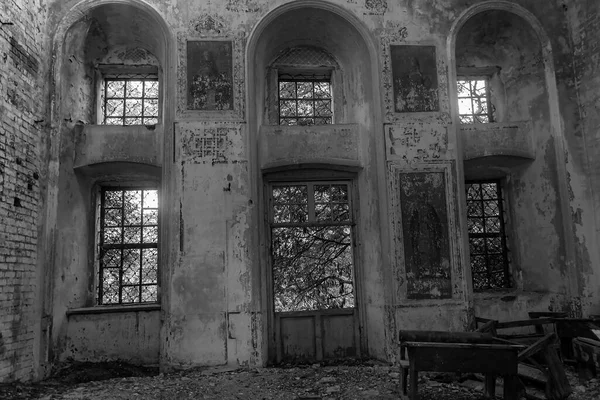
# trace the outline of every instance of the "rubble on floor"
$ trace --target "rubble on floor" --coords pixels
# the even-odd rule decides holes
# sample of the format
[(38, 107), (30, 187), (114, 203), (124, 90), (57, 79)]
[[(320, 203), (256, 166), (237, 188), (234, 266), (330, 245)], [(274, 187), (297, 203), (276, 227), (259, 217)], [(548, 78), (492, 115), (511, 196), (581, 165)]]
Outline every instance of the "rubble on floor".
[[(250, 369), (204, 368), (158, 375), (155, 369), (141, 369), (123, 364), (106, 363), (98, 364), (79, 364), (63, 370), (55, 377), (40, 383), (0, 385), (0, 398), (7, 400), (27, 399), (46, 400), (101, 400), (138, 399), (161, 400), (208, 399), (333, 400), (376, 399), (398, 399), (399, 374), (397, 369), (383, 362), (369, 361), (328, 365), (291, 366), (280, 368), (254, 368)], [(420, 377), (419, 390), (422, 400), (483, 400), (482, 385), (475, 375), (459, 376), (452, 374), (424, 374)], [(574, 368), (566, 367), (566, 372), (574, 391), (568, 400), (600, 400), (600, 382), (596, 379), (580, 382)]]

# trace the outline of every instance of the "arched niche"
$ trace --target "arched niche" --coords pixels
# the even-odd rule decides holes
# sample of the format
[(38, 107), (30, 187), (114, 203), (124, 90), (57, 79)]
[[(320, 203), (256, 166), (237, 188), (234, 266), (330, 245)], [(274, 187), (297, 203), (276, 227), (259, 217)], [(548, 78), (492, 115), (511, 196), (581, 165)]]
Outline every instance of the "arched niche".
[[(532, 104), (540, 96), (547, 96), (541, 43), (531, 25), (517, 14), (502, 10), (485, 10), (469, 18), (458, 31), (456, 45), (456, 67), (458, 76), (485, 76), (489, 77), (491, 104), (495, 122), (513, 122), (530, 120), (534, 116)], [(547, 109), (547, 100), (543, 98), (545, 105)]]
[[(338, 62), (343, 75), (342, 102), (347, 104), (342, 123), (354, 123), (369, 124), (372, 113), (365, 102), (374, 98), (371, 85), (365, 85), (364, 80), (372, 77), (374, 49), (355, 25), (349, 21), (347, 16), (343, 16), (338, 12), (333, 11), (333, 7), (323, 2), (323, 6), (318, 6), (313, 2), (299, 2), (293, 6), (286, 7), (287, 11), (277, 10), (256, 28), (249, 46), (248, 59), (250, 82), (248, 95), (252, 96), (250, 104), (265, 105), (267, 92), (265, 74), (270, 64), (288, 49), (304, 46), (310, 46), (318, 48), (329, 54)], [(263, 123), (263, 114), (257, 114), (258, 124)], [(249, 118), (255, 117), (255, 112), (249, 107)]]
[[(355, 171), (346, 178), (353, 181), (358, 201), (356, 236), (368, 238), (379, 237), (386, 228), (378, 222), (385, 213), (385, 165), (380, 98), (380, 87), (378, 47), (368, 31), (356, 17), (343, 8), (325, 1), (293, 1), (274, 10), (258, 23), (250, 37), (247, 48), (248, 114), (248, 140), (253, 196), (258, 200), (253, 214), (256, 245), (254, 278), (254, 287), (260, 289), (255, 298), (265, 317), (263, 340), (265, 349), (269, 348), (269, 360), (274, 361), (277, 346), (271, 340), (275, 326), (269, 280), (268, 228), (264, 223), (268, 210), (265, 199), (269, 168), (285, 169), (290, 179), (300, 179), (304, 165), (322, 165), (320, 177), (327, 176), (334, 180), (327, 166), (350, 163)], [(310, 126), (286, 126), (273, 124), (274, 118), (268, 118), (270, 88), (274, 83), (268, 69), (286, 52), (303, 47), (318, 49), (332, 58), (339, 73), (333, 80), (335, 114), (332, 125)], [(384, 327), (385, 282), (390, 280), (383, 277), (389, 262), (385, 261), (388, 243), (384, 240), (366, 240), (356, 255), (356, 290), (361, 300), (356, 304), (362, 333), (358, 339), (361, 354), (384, 357), (386, 346)], [(299, 145), (289, 146), (289, 157), (265, 157), (265, 148), (273, 143), (264, 137), (278, 137), (279, 143), (288, 144), (297, 139)], [(336, 130), (346, 132), (354, 138), (348, 142), (353, 150), (334, 155), (330, 152), (316, 154), (312, 149), (338, 148)], [(369, 279), (365, 279), (365, 265), (369, 265)], [(287, 134), (292, 140), (286, 141)]]
[[(497, 135), (493, 135), (498, 147), (486, 145), (484, 157), (478, 157), (468, 162), (466, 156), (473, 148), (465, 139), (465, 132), (459, 132), (458, 155), (466, 161), (460, 167), (466, 179), (502, 179), (509, 207), (511, 267), (514, 283), (512, 300), (496, 309), (493, 303), (506, 292), (495, 295), (489, 293), (475, 298), (475, 312), (479, 314), (495, 312), (495, 319), (519, 319), (518, 311), (525, 303), (529, 309), (552, 307), (557, 298), (562, 302), (579, 290), (572, 264), (563, 260), (574, 260), (573, 226), (569, 208), (568, 185), (564, 155), (564, 133), (560, 118), (557, 87), (551, 43), (539, 20), (523, 6), (504, 0), (492, 0), (479, 3), (468, 8), (453, 23), (447, 42), (447, 50), (450, 61), (449, 77), (454, 83), (461, 74), (461, 67), (467, 68), (479, 65), (491, 64), (496, 74), (496, 89), (499, 93), (499, 122), (488, 124), (461, 125), (458, 110), (458, 91), (456, 85), (450, 85), (452, 114), (457, 129), (475, 131), (492, 134), (492, 130), (501, 131), (517, 139), (511, 149), (503, 146), (507, 141)], [(513, 157), (519, 153), (527, 162), (509, 162), (505, 156)], [(467, 225), (467, 211), (461, 214), (464, 230)], [(461, 203), (465, 202), (464, 191), (460, 189)], [(465, 233), (464, 247), (468, 248), (468, 237)]]
[[(142, 185), (151, 181), (153, 187), (159, 187), (161, 183), (163, 156), (169, 157), (171, 152), (163, 152), (164, 142), (168, 145), (174, 110), (170, 99), (175, 79), (173, 64), (175, 59), (173, 37), (164, 19), (152, 6), (141, 0), (83, 0), (66, 12), (56, 26), (53, 42), (53, 59), (50, 92), (52, 97), (51, 112), (53, 134), (49, 139), (50, 166), (47, 191), (45, 236), (48, 245), (44, 268), (48, 270), (45, 285), (44, 313), (52, 316), (52, 337), (42, 350), (56, 349), (50, 361), (59, 361), (72, 356), (67, 349), (78, 347), (77, 337), (69, 333), (79, 328), (66, 318), (66, 311), (72, 309), (84, 309), (95, 305), (96, 282), (94, 265), (96, 196), (93, 188), (100, 175), (106, 183), (127, 175), (128, 183)], [(156, 129), (139, 126), (130, 131), (123, 126), (108, 133), (100, 129), (86, 131), (96, 120), (97, 94), (95, 65), (106, 62), (132, 66), (144, 65), (154, 67), (160, 76), (161, 86), (165, 88), (160, 95), (162, 102), (161, 124)], [(136, 352), (145, 352), (144, 357), (158, 363), (160, 324), (157, 308), (146, 321), (145, 330), (152, 332), (148, 346), (134, 350), (126, 346), (127, 335), (135, 336), (135, 332), (123, 332), (119, 327), (101, 338), (108, 340), (119, 336), (119, 357), (124, 360), (137, 358)], [(130, 157), (125, 148), (121, 148), (119, 157), (108, 156), (107, 147), (118, 147), (121, 135), (126, 142), (136, 136), (146, 141), (143, 152)], [(161, 258), (166, 259), (168, 254), (168, 230), (163, 228), (161, 239)], [(104, 349), (101, 342), (91, 352), (101, 358)], [(78, 165), (76, 156), (78, 151), (90, 160)], [(170, 190), (162, 189), (166, 195), (161, 198), (161, 209), (168, 201)], [(91, 146), (81, 136), (86, 133), (95, 136)], [(140, 160), (154, 164), (140, 169)], [(161, 219), (170, 220), (162, 212)], [(154, 179), (143, 178), (150, 173)], [(139, 171), (152, 170), (146, 174)], [(100, 124), (93, 128), (104, 128)], [(105, 137), (115, 137), (112, 141)]]

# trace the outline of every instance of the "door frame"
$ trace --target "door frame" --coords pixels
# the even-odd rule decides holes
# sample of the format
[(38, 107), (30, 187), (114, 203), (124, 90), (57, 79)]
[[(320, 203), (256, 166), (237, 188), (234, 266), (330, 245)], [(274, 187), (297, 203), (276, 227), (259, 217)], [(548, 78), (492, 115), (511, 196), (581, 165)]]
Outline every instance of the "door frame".
[[(365, 316), (364, 301), (365, 297), (362, 280), (364, 276), (359, 251), (360, 233), (358, 228), (360, 221), (358, 190), (358, 170), (352, 167), (333, 165), (325, 165), (311, 166), (303, 165), (292, 168), (276, 168), (263, 171), (263, 187), (262, 191), (263, 203), (263, 218), (265, 253), (264, 267), (267, 323), (267, 359), (269, 364), (277, 364), (282, 358), (282, 344), (277, 333), (280, 328), (280, 318), (276, 314), (274, 306), (273, 289), (271, 234), (270, 218), (271, 214), (271, 198), (270, 189), (273, 183), (315, 182), (322, 181), (348, 181), (350, 188), (350, 197), (353, 220), (351, 231), (352, 243), (354, 289), (354, 309), (341, 309), (335, 311), (348, 310), (341, 314), (354, 314), (355, 328), (356, 357), (363, 357), (367, 355), (367, 350), (364, 323)], [(320, 325), (319, 321), (315, 321), (315, 330)], [(320, 313), (328, 314), (327, 310), (320, 310)], [(289, 313), (306, 313), (301, 311)], [(316, 345), (318, 355), (320, 351)]]

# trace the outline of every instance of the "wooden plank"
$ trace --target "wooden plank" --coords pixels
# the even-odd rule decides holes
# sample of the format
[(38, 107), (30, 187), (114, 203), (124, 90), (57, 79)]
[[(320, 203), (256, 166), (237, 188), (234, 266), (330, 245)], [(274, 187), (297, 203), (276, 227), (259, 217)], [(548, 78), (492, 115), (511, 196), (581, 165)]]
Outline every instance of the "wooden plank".
[(494, 334), (496, 331), (496, 327), (497, 321), (492, 320), (487, 322), (477, 329), (476, 332), (486, 333), (490, 333)]
[(541, 325), (555, 323), (555, 318), (535, 318), (537, 319), (519, 320), (502, 322), (498, 322), (495, 329), (501, 329), (521, 327)]
[(544, 350), (544, 357), (545, 355), (548, 371), (548, 383), (546, 387), (546, 394), (549, 400), (562, 400), (567, 398), (571, 394), (572, 389), (566, 375), (562, 364), (555, 349), (552, 347), (546, 347)]
[(541, 384), (545, 385), (547, 382), (547, 378), (545, 373), (539, 369), (529, 365), (523, 363), (519, 363), (518, 368), (518, 375), (528, 380)]
[(530, 312), (528, 313), (529, 317), (533, 319), (540, 318), (564, 318), (568, 317), (568, 313), (566, 312), (550, 312), (544, 311), (546, 312)]
[(518, 360), (521, 361), (530, 357), (541, 351), (550, 344), (556, 340), (556, 333), (550, 333), (537, 341), (527, 348), (519, 353)]
[(508, 344), (480, 343), (454, 343), (432, 342), (414, 342), (411, 341), (403, 343), (408, 348), (422, 347), (429, 348), (452, 349), (479, 349), (502, 350), (512, 350), (516, 351), (521, 350), (523, 346)]
[(574, 341), (574, 342), (577, 341), (593, 346), (599, 347), (598, 351), (600, 351), (600, 341), (583, 337), (577, 337)]
[(517, 357), (518, 349), (512, 346), (500, 345), (462, 344), (418, 343), (414, 344), (409, 342), (407, 346), (411, 367), (413, 366), (418, 370), (441, 372), (473, 372), (488, 373), (500, 375), (517, 374)]
[(398, 332), (400, 342), (408, 341), (413, 342), (428, 342), (451, 343), (492, 343), (494, 338), (492, 334), (488, 333), (472, 332), (458, 332), (436, 331), (403, 330), (402, 330)]

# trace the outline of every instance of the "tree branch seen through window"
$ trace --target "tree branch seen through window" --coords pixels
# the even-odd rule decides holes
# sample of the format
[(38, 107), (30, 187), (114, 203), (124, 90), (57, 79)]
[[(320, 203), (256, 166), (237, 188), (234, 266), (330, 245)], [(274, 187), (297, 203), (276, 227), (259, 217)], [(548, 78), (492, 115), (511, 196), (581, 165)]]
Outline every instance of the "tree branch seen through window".
[(118, 304), (154, 302), (158, 300), (157, 286), (158, 277), (158, 194), (156, 189), (138, 189), (102, 188), (101, 195), (99, 241), (99, 273), (98, 304)]
[(352, 241), (352, 215), (350, 205), (349, 183), (337, 182), (308, 182), (288, 184), (274, 184), (271, 189), (271, 237), (273, 293), (276, 312), (350, 308), (354, 308), (354, 293)]

